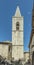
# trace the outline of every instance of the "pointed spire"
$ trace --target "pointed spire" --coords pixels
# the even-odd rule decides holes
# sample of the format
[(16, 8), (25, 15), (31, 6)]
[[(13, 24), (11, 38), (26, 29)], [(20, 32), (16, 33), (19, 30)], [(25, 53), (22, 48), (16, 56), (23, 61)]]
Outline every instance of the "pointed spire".
[(20, 10), (18, 5), (16, 11), (15, 16), (17, 17), (21, 17), (21, 15)]

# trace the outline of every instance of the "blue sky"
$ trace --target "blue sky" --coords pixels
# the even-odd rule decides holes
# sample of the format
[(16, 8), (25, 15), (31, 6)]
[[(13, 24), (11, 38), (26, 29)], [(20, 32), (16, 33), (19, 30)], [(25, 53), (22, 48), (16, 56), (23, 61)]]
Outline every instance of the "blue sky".
[(0, 0), (0, 42), (5, 41), (11, 41), (12, 37), (12, 17), (15, 13), (17, 5), (18, 7), (19, 5), (22, 16), (24, 16), (24, 50), (26, 51), (30, 50), (28, 49), (28, 45), (30, 40), (31, 31), (32, 25), (31, 27), (32, 21), (32, 10), (33, 4), (33, 0)]

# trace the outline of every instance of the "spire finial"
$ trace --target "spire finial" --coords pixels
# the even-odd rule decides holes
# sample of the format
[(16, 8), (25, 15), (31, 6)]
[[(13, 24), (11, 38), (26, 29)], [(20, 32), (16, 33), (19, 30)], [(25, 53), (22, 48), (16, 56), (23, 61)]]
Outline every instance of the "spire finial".
[(21, 15), (21, 14), (19, 6), (17, 6), (15, 14), (15, 16), (20, 17)]

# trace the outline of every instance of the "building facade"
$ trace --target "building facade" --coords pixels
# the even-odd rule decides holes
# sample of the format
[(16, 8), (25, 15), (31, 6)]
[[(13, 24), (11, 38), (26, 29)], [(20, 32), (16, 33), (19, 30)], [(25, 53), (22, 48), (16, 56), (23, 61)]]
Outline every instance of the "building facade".
[(30, 61), (31, 65), (34, 65), (34, 4), (33, 2), (33, 6), (32, 17), (32, 28), (30, 40), (29, 46), (30, 50)]
[(29, 60), (29, 52), (24, 52), (24, 64), (26, 64)]
[(0, 56), (3, 56), (1, 57), (8, 59), (6, 60), (11, 60), (12, 56), (11, 53), (12, 55), (12, 50), (11, 52), (12, 47), (12, 43), (10, 42), (5, 42), (7, 41), (3, 42), (0, 42)]

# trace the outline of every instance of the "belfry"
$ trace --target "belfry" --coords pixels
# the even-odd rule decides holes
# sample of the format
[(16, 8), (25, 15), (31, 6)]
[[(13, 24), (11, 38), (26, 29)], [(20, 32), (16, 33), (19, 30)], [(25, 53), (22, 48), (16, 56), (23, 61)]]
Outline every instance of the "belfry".
[(21, 13), (18, 5), (15, 13), (15, 14), (12, 18), (12, 57), (16, 60), (23, 59), (24, 57), (24, 23), (23, 16), (21, 16)]

